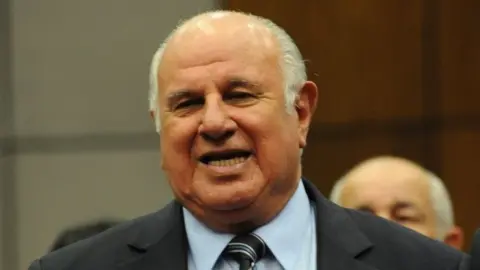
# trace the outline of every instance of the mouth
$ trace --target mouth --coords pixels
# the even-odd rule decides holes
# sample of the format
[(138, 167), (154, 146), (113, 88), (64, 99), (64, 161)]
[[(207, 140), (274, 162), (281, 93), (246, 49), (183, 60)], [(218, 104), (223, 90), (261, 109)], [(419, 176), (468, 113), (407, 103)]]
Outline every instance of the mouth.
[(198, 160), (205, 165), (221, 167), (225, 167), (237, 165), (243, 163), (248, 160), (252, 154), (252, 152), (244, 150), (229, 150), (231, 151), (214, 152), (210, 152), (203, 155)]

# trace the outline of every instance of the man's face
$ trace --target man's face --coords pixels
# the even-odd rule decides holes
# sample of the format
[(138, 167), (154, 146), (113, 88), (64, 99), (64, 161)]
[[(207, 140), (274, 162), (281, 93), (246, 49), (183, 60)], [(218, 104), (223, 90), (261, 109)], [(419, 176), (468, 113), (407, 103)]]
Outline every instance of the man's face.
[(384, 164), (376, 164), (363, 168), (351, 173), (347, 178), (341, 198), (341, 204), (348, 208), (356, 209), (366, 211), (401, 224), (407, 227), (432, 238), (436, 238), (436, 219), (430, 198), (429, 184), (423, 172), (408, 165), (394, 162), (390, 163), (388, 162)]
[(179, 201), (199, 218), (216, 230), (227, 231), (238, 230), (266, 222), (279, 212), (294, 191), (300, 177), (299, 149), (305, 145), (306, 135), (311, 114), (312, 100), (316, 101), (316, 89), (312, 82), (300, 91), (299, 108), (288, 114), (285, 108), (283, 75), (278, 64), (279, 51), (268, 32), (252, 24), (248, 25), (242, 21), (220, 20), (200, 23), (185, 30), (170, 42), (159, 70), (158, 77), (162, 127), (160, 136), (162, 163), (174, 193)]

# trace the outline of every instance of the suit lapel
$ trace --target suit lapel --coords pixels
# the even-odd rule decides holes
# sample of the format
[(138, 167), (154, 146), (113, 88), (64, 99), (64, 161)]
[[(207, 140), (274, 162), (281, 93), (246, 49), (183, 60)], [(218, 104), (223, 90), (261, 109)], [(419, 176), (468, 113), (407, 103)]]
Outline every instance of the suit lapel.
[(365, 263), (360, 259), (360, 255), (367, 253), (373, 248), (373, 244), (369, 240), (359, 229), (344, 209), (336, 205), (324, 198), (314, 185), (308, 181), (304, 180), (304, 183), (307, 193), (315, 208), (316, 220), (317, 254), (317, 269), (322, 270), (377, 270), (376, 268)]
[(180, 204), (173, 202), (167, 206), (164, 213), (154, 221), (147, 224), (136, 232), (131, 239), (128, 245), (130, 251), (130, 255), (118, 262), (117, 270), (147, 270), (170, 269), (187, 270), (188, 245), (183, 223), (183, 216)]
[(379, 270), (372, 266), (365, 263), (351, 254), (347, 253), (344, 249), (334, 245), (326, 247), (321, 251), (317, 253), (317, 269), (322, 270)]

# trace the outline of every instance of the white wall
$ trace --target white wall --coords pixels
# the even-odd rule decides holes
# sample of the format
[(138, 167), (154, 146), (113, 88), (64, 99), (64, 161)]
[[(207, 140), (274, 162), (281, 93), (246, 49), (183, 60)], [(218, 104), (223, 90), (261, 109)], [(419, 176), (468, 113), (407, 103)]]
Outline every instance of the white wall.
[(47, 0), (38, 1), (24, 0), (10, 0), (11, 24), (11, 42), (13, 50), (11, 57), (11, 71), (13, 102), (11, 117), (14, 121), (14, 137), (9, 138), (17, 143), (17, 150), (8, 158), (14, 158), (12, 179), (14, 184), (12, 207), (15, 211), (15, 237), (0, 239), (7, 246), (16, 247), (17, 262), (12, 262), (3, 270), (27, 269), (29, 262), (45, 253), (58, 232), (69, 225), (105, 216), (109, 217), (130, 218), (159, 208), (172, 198), (170, 190), (159, 169), (158, 140), (147, 112), (148, 69), (151, 55), (161, 41), (176, 24), (178, 20), (214, 7), (214, 0), (146, 0), (142, 1), (120, 0), (95, 0), (73, 1)]

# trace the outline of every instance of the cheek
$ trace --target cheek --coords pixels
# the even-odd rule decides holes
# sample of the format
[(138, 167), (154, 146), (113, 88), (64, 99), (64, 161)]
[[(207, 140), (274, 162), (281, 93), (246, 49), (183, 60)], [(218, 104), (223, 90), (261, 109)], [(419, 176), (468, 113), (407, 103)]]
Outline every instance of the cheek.
[(166, 175), (173, 192), (176, 197), (183, 198), (188, 197), (191, 192), (191, 181), (194, 169), (190, 153), (190, 141), (188, 136), (186, 130), (170, 129), (164, 129), (161, 134), (161, 166)]
[[(291, 132), (291, 127), (284, 127), (281, 121), (276, 120), (274, 121), (259, 123), (257, 127), (256, 132), (252, 130), (250, 131), (257, 153), (258, 163), (263, 174), (266, 179), (270, 179), (291, 178), (293, 174), (296, 174), (296, 169), (300, 161), (298, 144), (295, 140), (295, 134)], [(279, 130), (283, 130), (283, 132), (279, 132)]]
[(433, 238), (435, 238), (435, 232), (434, 228), (430, 228), (430, 227), (424, 224), (403, 224), (407, 227), (428, 237)]
[[(174, 128), (170, 127), (166, 128), (162, 131), (160, 140), (161, 142), (160, 148), (162, 161), (162, 167), (166, 172), (170, 173), (171, 171), (184, 173), (189, 171), (191, 167), (191, 153), (190, 153), (192, 137), (191, 132), (188, 128), (183, 128), (175, 126)], [(179, 168), (184, 168), (180, 170)]]
[[(284, 146), (292, 145), (293, 142), (297, 143), (298, 138), (297, 135), (297, 129), (298, 123), (295, 119), (295, 116), (287, 114), (286, 112), (282, 113), (283, 107), (265, 105), (265, 106), (258, 107), (247, 112), (234, 112), (237, 117), (233, 119), (235, 120), (241, 129), (245, 130), (250, 136), (262, 144), (277, 143), (277, 146), (281, 145)], [(293, 145), (298, 148), (298, 145), (294, 144)]]

